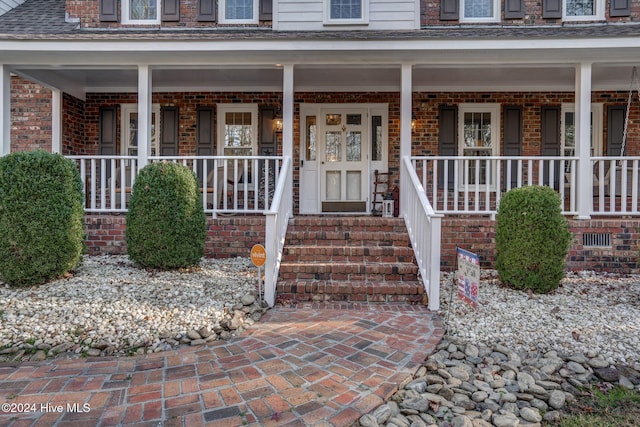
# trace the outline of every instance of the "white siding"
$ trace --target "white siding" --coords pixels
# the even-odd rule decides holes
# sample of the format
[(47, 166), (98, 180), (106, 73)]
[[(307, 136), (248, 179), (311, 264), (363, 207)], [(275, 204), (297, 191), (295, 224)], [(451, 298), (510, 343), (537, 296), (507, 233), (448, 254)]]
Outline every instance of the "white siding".
[(0, 15), (2, 15), (21, 4), (26, 0), (0, 0)]
[(356, 25), (327, 25), (323, 23), (323, 13), (326, 0), (274, 0), (274, 12), (278, 16), (274, 20), (274, 30), (283, 31), (320, 31), (324, 30), (333, 31), (357, 29), (362, 30), (410, 30), (419, 28), (419, 0), (364, 0), (369, 2), (368, 24)]

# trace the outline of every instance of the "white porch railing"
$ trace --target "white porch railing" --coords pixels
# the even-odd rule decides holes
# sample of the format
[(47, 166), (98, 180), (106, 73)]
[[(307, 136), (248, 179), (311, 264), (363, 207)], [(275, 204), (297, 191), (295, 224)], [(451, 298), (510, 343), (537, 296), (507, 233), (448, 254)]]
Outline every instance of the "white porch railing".
[(576, 181), (577, 157), (506, 157), (502, 156), (482, 157), (442, 156), (428, 156), (426, 157), (412, 157), (411, 161), (422, 186), (436, 213), (447, 214), (474, 214), (495, 215), (502, 194), (513, 188), (531, 185), (547, 185), (558, 191), (563, 202), (563, 213), (576, 215), (577, 188)]
[[(171, 157), (150, 157), (149, 162), (168, 161), (181, 163), (192, 169), (196, 175), (203, 196), (202, 201), (205, 212), (215, 215), (222, 213), (263, 213), (269, 210), (284, 158), (272, 156), (243, 156), (239, 157), (219, 156), (173, 156)], [(126, 212), (134, 182), (138, 172), (136, 156), (66, 156), (77, 162), (85, 190), (85, 211), (100, 213), (117, 212)]]
[(280, 179), (278, 179), (270, 209), (265, 213), (266, 219), (265, 247), (266, 251), (265, 274), (265, 300), (272, 308), (275, 303), (275, 298), (276, 284), (278, 276), (289, 219), (293, 214), (292, 170), (290, 157), (285, 157), (280, 170)]
[(409, 157), (404, 157), (401, 166), (402, 170), (400, 187), (403, 191), (402, 197), (406, 211), (402, 213), (410, 238), (425, 290), (428, 296), (428, 306), (430, 310), (439, 310), (440, 270), (441, 222), (442, 215), (435, 213), (427, 197), (424, 187), (421, 183)]
[(640, 215), (639, 197), (640, 191), (640, 157), (594, 157), (590, 159), (593, 167), (593, 198), (592, 215)]

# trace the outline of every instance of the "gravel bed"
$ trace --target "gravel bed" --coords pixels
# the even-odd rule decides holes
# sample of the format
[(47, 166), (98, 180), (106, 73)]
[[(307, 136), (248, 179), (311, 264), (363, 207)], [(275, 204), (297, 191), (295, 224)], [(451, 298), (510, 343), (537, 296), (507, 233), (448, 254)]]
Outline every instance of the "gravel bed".
[(611, 363), (631, 363), (640, 361), (640, 275), (625, 276), (585, 271), (568, 273), (557, 290), (545, 295), (527, 293), (506, 288), (500, 285), (495, 271), (483, 270), (479, 289), (478, 308), (474, 309), (457, 298), (457, 288), (452, 288), (452, 274), (444, 275), (441, 290), (441, 315), (446, 321), (448, 335), (487, 345), (502, 344), (517, 351), (532, 352), (545, 352), (555, 350), (558, 354), (597, 353)]
[[(22, 360), (40, 350), (47, 358), (62, 352), (73, 352), (80, 354), (93, 351), (88, 355), (127, 354), (166, 350), (178, 345), (189, 331), (206, 329), (221, 332), (226, 321), (237, 310), (243, 307), (239, 302), (248, 295), (257, 295), (257, 273), (248, 258), (224, 259), (204, 259), (199, 268), (180, 271), (155, 271), (136, 268), (127, 256), (85, 256), (80, 266), (71, 276), (41, 286), (28, 288), (12, 288), (0, 282), (0, 359)], [(236, 329), (241, 323), (235, 322)]]

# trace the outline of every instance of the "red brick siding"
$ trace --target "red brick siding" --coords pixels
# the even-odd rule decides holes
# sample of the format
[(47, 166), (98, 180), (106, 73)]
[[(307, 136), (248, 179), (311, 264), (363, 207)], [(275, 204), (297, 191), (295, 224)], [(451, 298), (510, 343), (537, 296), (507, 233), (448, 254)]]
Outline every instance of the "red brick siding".
[[(248, 216), (247, 217), (207, 218), (207, 237), (205, 247), (205, 257), (224, 258), (241, 256), (248, 257), (252, 246), (259, 243), (264, 245), (265, 237), (265, 216)], [(126, 215), (85, 215), (85, 227), (87, 235), (86, 243), (88, 255), (126, 254)]]
[[(562, 19), (546, 19), (542, 17), (543, 5), (543, 1), (537, 0), (523, 0), (524, 10), (524, 18), (520, 19), (504, 19), (504, 2), (501, 2), (501, 19), (500, 23), (511, 26), (540, 25), (551, 25), (556, 24), (559, 26), (563, 24)], [(423, 0), (421, 3), (421, 26), (459, 25), (461, 23), (457, 20), (449, 21), (440, 21), (440, 6), (441, 0)], [(631, 2), (631, 15), (628, 17), (609, 17), (610, 0), (605, 4), (605, 20), (612, 23), (637, 22), (640, 18), (640, 3), (636, 2)], [(581, 21), (580, 24), (588, 23), (589, 21)], [(475, 24), (479, 26), (484, 24)]]
[[(70, 19), (79, 19), (81, 27), (86, 28), (141, 28), (141, 25), (124, 25), (117, 22), (101, 22), (99, 18), (99, 0), (66, 0), (66, 11)], [(215, 22), (198, 22), (197, 17), (197, 8), (198, 0), (180, 0), (180, 21), (176, 22), (162, 22), (158, 25), (144, 25), (144, 28), (196, 28), (219, 27), (237, 27), (242, 25), (219, 24)], [(271, 21), (260, 21), (259, 26), (271, 27)], [(122, 2), (127, 0), (120, 0), (117, 7), (121, 8)], [(121, 21), (121, 14), (119, 11), (119, 17)], [(255, 28), (255, 25), (250, 26)]]
[(62, 123), (62, 151), (64, 154), (83, 155), (87, 154), (87, 141), (91, 139), (97, 141), (98, 139), (97, 134), (91, 135), (85, 131), (85, 102), (68, 94), (63, 94)]
[(43, 86), (15, 76), (11, 80), (11, 151), (22, 151), (40, 149), (51, 151), (51, 101), (52, 97), (51, 91)]
[[(569, 225), (574, 237), (567, 259), (567, 270), (589, 270), (628, 273), (638, 273), (639, 244), (640, 232), (640, 219), (599, 219), (583, 220), (569, 219)], [(483, 268), (493, 268), (495, 264), (495, 222), (487, 218), (474, 218), (446, 217), (442, 220), (441, 263), (443, 271), (451, 271), (455, 269), (455, 249), (459, 247), (478, 254)], [(612, 248), (603, 248), (583, 247), (582, 242), (582, 237), (584, 233), (611, 233)]]

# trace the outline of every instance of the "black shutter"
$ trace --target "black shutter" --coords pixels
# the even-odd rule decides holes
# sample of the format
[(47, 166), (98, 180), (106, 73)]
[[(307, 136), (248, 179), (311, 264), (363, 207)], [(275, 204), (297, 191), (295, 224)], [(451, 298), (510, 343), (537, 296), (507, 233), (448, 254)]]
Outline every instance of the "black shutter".
[(99, 0), (99, 17), (100, 21), (109, 22), (118, 22), (118, 0)]
[[(196, 154), (199, 156), (214, 156), (214, 110), (210, 107), (198, 107), (196, 111)], [(212, 176), (212, 170), (214, 167), (214, 161), (210, 159), (207, 163), (208, 176)], [(202, 170), (198, 168), (198, 179), (201, 187), (202, 185)], [(213, 185), (212, 179), (207, 185)]]
[[(101, 155), (116, 155), (117, 139), (117, 112), (116, 107), (100, 107), (99, 114), (99, 151)], [(121, 153), (125, 155), (127, 153)]]
[(623, 17), (630, 16), (631, 13), (630, 8), (630, 0), (610, 0), (610, 17)]
[(179, 0), (162, 0), (161, 9), (161, 15), (162, 13), (161, 19), (166, 22), (171, 21), (180, 21), (180, 4)]
[(198, 0), (198, 18), (197, 16), (198, 21), (209, 22), (216, 22), (217, 18), (216, 0)]
[(440, 7), (440, 20), (459, 20), (459, 0), (441, 0)]
[(271, 21), (272, 19), (272, 0), (260, 0), (259, 9), (259, 20), (267, 21)]
[(624, 130), (624, 125), (626, 118), (626, 107), (622, 106), (609, 106), (607, 112), (607, 145), (606, 156), (620, 156), (622, 147)]
[(523, 0), (505, 0), (505, 8), (504, 15), (505, 19), (520, 19), (524, 18), (524, 4)]
[(562, 0), (543, 0), (543, 18), (562, 18), (562, 4), (563, 4)]
[(161, 111), (161, 124), (160, 147), (160, 156), (178, 156), (179, 115), (177, 107), (163, 107)]
[[(522, 107), (518, 106), (506, 106), (504, 109), (504, 127), (503, 156), (521, 156), (522, 152), (522, 136), (523, 134)], [(517, 185), (517, 160), (512, 160), (511, 165), (510, 188), (515, 188)], [(507, 174), (507, 163), (504, 166), (504, 174)]]
[[(541, 156), (559, 156), (561, 144), (560, 137), (561, 130), (560, 125), (561, 111), (560, 107), (542, 107), (541, 112)], [(560, 162), (556, 162), (554, 166), (554, 178), (553, 187), (557, 189), (559, 184), (559, 178), (562, 173)], [(545, 185), (551, 186), (549, 175), (549, 168), (547, 167), (544, 171), (543, 181)]]
[[(451, 106), (441, 105), (439, 108), (439, 142), (438, 155), (443, 156), (453, 156), (457, 155), (457, 131), (458, 115), (456, 106)], [(448, 170), (447, 181), (449, 189), (453, 189), (454, 181), (454, 161), (438, 161), (438, 181), (441, 186), (444, 184), (444, 172), (445, 162), (448, 163)]]

